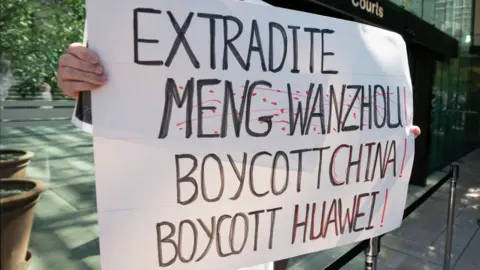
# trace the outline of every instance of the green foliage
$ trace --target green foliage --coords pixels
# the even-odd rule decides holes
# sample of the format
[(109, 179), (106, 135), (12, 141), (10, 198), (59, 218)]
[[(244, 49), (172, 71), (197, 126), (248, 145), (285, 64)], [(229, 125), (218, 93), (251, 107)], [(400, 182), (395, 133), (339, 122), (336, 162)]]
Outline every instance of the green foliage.
[(1, 0), (0, 5), (0, 61), (1, 77), (7, 69), (6, 63), (10, 61), (9, 71), (14, 77), (17, 83), (10, 91), (22, 96), (32, 96), (39, 91), (40, 84), (46, 82), (52, 86), (52, 92), (58, 92), (56, 78), (56, 74), (58, 57), (64, 52), (69, 44), (73, 42), (81, 42), (83, 37), (85, 13), (85, 0)]

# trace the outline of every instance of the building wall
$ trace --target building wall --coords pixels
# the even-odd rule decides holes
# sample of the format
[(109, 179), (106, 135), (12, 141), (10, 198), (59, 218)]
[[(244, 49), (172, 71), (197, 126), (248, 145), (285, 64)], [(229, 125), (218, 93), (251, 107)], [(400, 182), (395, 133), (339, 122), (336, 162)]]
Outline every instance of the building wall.
[(460, 48), (459, 57), (436, 62), (435, 80), (433, 88), (430, 115), (430, 134), (423, 134), (429, 137), (429, 171), (435, 170), (459, 158), (466, 153), (480, 146), (480, 57), (468, 54), (469, 48), (472, 41), (471, 33), (472, 27), (472, 14), (473, 0), (394, 0), (393, 2), (403, 7), (424, 20), (435, 25), (435, 26), (459, 41)]

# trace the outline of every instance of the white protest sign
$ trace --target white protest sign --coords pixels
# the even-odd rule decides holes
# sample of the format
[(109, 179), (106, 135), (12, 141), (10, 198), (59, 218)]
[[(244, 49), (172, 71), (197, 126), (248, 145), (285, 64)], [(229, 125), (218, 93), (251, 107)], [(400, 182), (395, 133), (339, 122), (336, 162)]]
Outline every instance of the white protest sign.
[(94, 143), (102, 270), (134, 269), (195, 269), (230, 270), (331, 248), (383, 234), (401, 225), (414, 154), (414, 136), (409, 131), (413, 117), (412, 94), (405, 43), (398, 34), (369, 26), (322, 16), (236, 1), (199, 0), (112, 0), (94, 1), (87, 1), (89, 45), (100, 57), (110, 82), (93, 94)]

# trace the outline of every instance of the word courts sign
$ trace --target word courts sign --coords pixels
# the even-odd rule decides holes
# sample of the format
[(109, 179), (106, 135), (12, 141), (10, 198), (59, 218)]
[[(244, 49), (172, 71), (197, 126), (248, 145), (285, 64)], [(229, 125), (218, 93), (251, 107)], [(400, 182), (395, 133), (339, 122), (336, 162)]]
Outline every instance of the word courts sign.
[(358, 8), (362, 10), (380, 18), (384, 18), (384, 9), (380, 1), (360, 0), (351, 0), (352, 5), (356, 8)]
[(411, 88), (405, 44), (398, 34), (368, 26), (321, 16), (235, 1), (197, 0), (160, 1), (148, 0), (128, 0), (87, 1), (89, 45), (101, 58), (110, 80), (103, 88), (93, 93), (94, 144), (102, 269), (235, 269), (335, 247), (383, 234), (398, 227), (402, 219), (414, 153), (413, 135), (408, 132), (413, 117)]

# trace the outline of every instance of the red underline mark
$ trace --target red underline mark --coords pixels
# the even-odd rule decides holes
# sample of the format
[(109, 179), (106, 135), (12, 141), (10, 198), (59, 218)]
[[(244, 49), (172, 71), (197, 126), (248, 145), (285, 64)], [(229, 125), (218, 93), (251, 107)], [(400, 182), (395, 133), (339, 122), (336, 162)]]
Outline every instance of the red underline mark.
[[(256, 89), (260, 90), (273, 92), (280, 93), (288, 93), (287, 91), (283, 91), (278, 89), (277, 90), (266, 88), (256, 87)], [(207, 100), (201, 103), (204, 104), (210, 102), (215, 102), (221, 104), (223, 103), (217, 99)], [(222, 115), (210, 115), (212, 116), (201, 117), (204, 119), (218, 117)], [(380, 109), (384, 108), (381, 106), (376, 106), (377, 114), (380, 114)], [(271, 111), (276, 110), (264, 109), (254, 110), (255, 111)], [(404, 85), (404, 98), (406, 102), (406, 89)], [(294, 96), (306, 97), (304, 95), (298, 94), (291, 94)], [(352, 106), (352, 109), (360, 110), (362, 109), (356, 106)], [(329, 107), (328, 101), (324, 101), (324, 106)], [(279, 102), (269, 102), (273, 105), (277, 106)], [(285, 113), (285, 109), (281, 108), (280, 111), (282, 114)], [(187, 122), (181, 122), (176, 125), (181, 126)], [(356, 113), (353, 113), (353, 119), (357, 119)], [(407, 118), (406, 104), (405, 101), (405, 114)], [(184, 90), (184, 86), (179, 86), (179, 89)], [(266, 102), (269, 101), (265, 98), (261, 101)], [(300, 99), (298, 97), (294, 97), (295, 101)], [(350, 107), (350, 104), (345, 103), (345, 106)], [(210, 93), (214, 93), (216, 91), (209, 90)], [(256, 93), (252, 93), (251, 96), (256, 96)], [(384, 96), (382, 94), (378, 93), (376, 94), (380, 96)], [(198, 105), (194, 105), (193, 108), (199, 107)], [(298, 89), (295, 93), (301, 93)], [(327, 93), (324, 94), (328, 97), (330, 95)], [(213, 113), (216, 113), (216, 110), (212, 110)], [(358, 96), (356, 100), (361, 100)], [(334, 129), (335, 132), (339, 132), (335, 128)], [(309, 92), (307, 89), (306, 93), (308, 94)], [(195, 121), (199, 119), (191, 119)], [(390, 93), (391, 96), (394, 93)], [(317, 110), (314, 108), (314, 112)], [(241, 98), (243, 99), (243, 95)], [(203, 111), (202, 114), (203, 116)]]
[[(283, 109), (258, 109), (254, 110), (251, 110), (251, 112), (255, 112), (270, 111), (281, 111), (279, 112), (284, 113), (289, 110)], [(222, 114), (216, 114), (214, 115), (213, 115), (202, 117), (202, 119), (206, 119), (210, 118), (221, 117), (224, 115)], [(188, 121), (184, 121), (177, 123), (176, 126), (180, 126), (186, 123)], [(192, 118), (191, 121), (193, 122), (198, 121), (198, 118)], [(227, 115), (232, 115), (232, 113), (228, 113)], [(279, 116), (279, 114), (274, 114), (275, 116)], [(257, 119), (254, 119), (250, 121), (253, 121)], [(281, 120), (284, 121), (286, 120)], [(288, 121), (287, 122), (288, 124)]]
[[(255, 90), (267, 91), (271, 92), (282, 93), (288, 93), (288, 91), (284, 91), (279, 89), (274, 89), (259, 87), (255, 87)], [(297, 94), (302, 92), (298, 91), (296, 92), (298, 93), (293, 93), (290, 95), (295, 96), (305, 97), (305, 95), (299, 94)], [(243, 88), (246, 86), (240, 86)]]
[[(216, 99), (210, 99), (212, 100), (208, 100), (204, 101), (201, 103), (202, 105), (209, 102), (216, 102), (220, 104), (222, 104), (222, 102), (220, 100)], [(198, 105), (193, 105), (192, 108), (194, 108), (198, 107)]]

